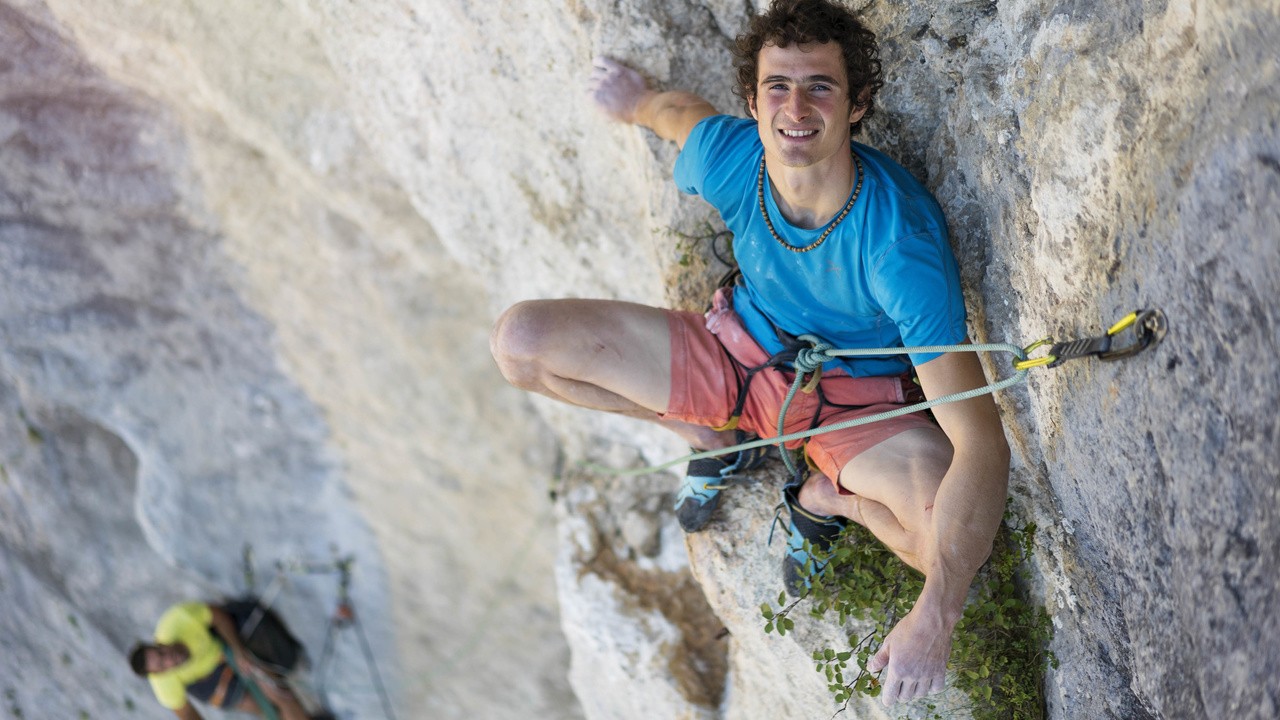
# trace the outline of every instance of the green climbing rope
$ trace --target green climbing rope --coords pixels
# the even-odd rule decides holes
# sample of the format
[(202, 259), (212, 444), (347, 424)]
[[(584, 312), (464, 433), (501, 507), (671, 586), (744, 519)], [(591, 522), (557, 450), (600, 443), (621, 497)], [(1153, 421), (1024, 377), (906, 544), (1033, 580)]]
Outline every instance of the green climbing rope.
[(223, 650), (224, 658), (229, 666), (238, 677), (252, 696), (262, 712), (262, 716), (267, 720), (279, 720), (275, 708), (258, 685), (247, 673), (242, 671), (236, 664), (233, 653), (229, 646), (223, 644)]
[[(921, 354), (967, 352), (1010, 352), (1019, 360), (1026, 360), (1026, 351), (1011, 344), (975, 344), (876, 349), (836, 349), (813, 335), (802, 335), (798, 339), (810, 343), (812, 347), (800, 349), (793, 364), (796, 376), (782, 404), (778, 419), (776, 443), (786, 443), (792, 438), (784, 436), (785, 419), (790, 405), (796, 394), (805, 384), (806, 374), (820, 373), (823, 363), (842, 357), (861, 357), (917, 353)], [(941, 405), (966, 400), (986, 394), (991, 394), (1023, 381), (1028, 371), (1022, 368), (1009, 378), (978, 388), (949, 395), (936, 399), (862, 418), (857, 418), (793, 435), (804, 437), (850, 428), (920, 411)], [(798, 471), (789, 452), (780, 452), (790, 476), (796, 476)]]

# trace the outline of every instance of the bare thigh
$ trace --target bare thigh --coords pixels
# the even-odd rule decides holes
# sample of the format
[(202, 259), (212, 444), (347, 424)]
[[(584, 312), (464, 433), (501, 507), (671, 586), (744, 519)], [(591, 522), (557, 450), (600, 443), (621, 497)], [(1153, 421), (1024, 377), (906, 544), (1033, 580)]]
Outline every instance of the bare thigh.
[(873, 522), (886, 526), (891, 518), (905, 533), (914, 534), (927, 529), (938, 488), (951, 462), (952, 445), (940, 428), (911, 428), (870, 448), (846, 463), (841, 472), (839, 482), (842, 487), (869, 502), (881, 506), (883, 510), (863, 502), (864, 524), (874, 531)]
[(500, 317), (491, 336), (491, 349), (501, 371), (515, 385), (587, 406), (610, 410), (610, 394), (654, 412), (666, 412), (671, 384), (669, 327), (666, 313), (661, 309), (632, 303), (604, 300), (563, 299), (528, 301), (513, 306)]

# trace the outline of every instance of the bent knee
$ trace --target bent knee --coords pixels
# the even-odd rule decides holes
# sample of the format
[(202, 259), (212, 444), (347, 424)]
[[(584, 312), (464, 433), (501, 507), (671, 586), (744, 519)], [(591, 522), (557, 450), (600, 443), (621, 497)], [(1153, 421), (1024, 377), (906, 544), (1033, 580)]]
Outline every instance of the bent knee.
[(543, 359), (554, 343), (554, 324), (548, 301), (521, 301), (502, 313), (495, 323), (490, 335), (490, 351), (501, 373), (511, 384), (524, 389), (536, 389), (540, 384), (538, 380), (542, 371)]

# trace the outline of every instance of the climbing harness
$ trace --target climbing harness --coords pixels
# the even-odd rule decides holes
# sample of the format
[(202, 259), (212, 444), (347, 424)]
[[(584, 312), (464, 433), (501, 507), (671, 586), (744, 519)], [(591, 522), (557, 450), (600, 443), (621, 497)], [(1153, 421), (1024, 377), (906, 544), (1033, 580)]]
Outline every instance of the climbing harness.
[[(632, 476), (651, 473), (694, 460), (718, 456), (769, 445), (777, 445), (793, 482), (800, 471), (784, 447), (786, 443), (927, 410), (938, 406), (998, 392), (1024, 381), (1030, 369), (1040, 367), (1055, 367), (1065, 361), (1092, 355), (1104, 360), (1114, 360), (1131, 356), (1158, 344), (1167, 332), (1167, 322), (1161, 310), (1135, 310), (1114, 324), (1104, 336), (1056, 342), (1047, 337), (1024, 347), (1003, 343), (950, 345), (863, 349), (836, 349), (813, 335), (800, 335), (801, 347), (784, 349), (758, 369), (790, 363), (795, 371), (795, 378), (781, 407), (777, 425), (777, 436), (695, 453), (659, 464), (641, 468), (621, 470), (590, 464), (591, 469), (619, 476)], [(790, 433), (783, 433), (787, 412), (797, 393), (817, 391), (823, 363), (840, 358), (954, 352), (1005, 352), (1014, 355), (1012, 376), (985, 386), (924, 401), (873, 415)], [(753, 369), (749, 370), (729, 423), (716, 430), (736, 427)], [(1119, 344), (1117, 338), (1126, 330), (1132, 330), (1133, 339), (1126, 344)], [(1029, 353), (1047, 345), (1051, 348), (1044, 357), (1030, 358)]]

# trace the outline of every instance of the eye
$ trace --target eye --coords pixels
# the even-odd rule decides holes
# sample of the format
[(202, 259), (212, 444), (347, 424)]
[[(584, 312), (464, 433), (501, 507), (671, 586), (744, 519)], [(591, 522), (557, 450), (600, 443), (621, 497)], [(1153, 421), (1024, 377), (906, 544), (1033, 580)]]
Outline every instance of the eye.
[(815, 92), (822, 93), (831, 92), (832, 88), (828, 85), (820, 83), (814, 85), (810, 87), (811, 92)]

